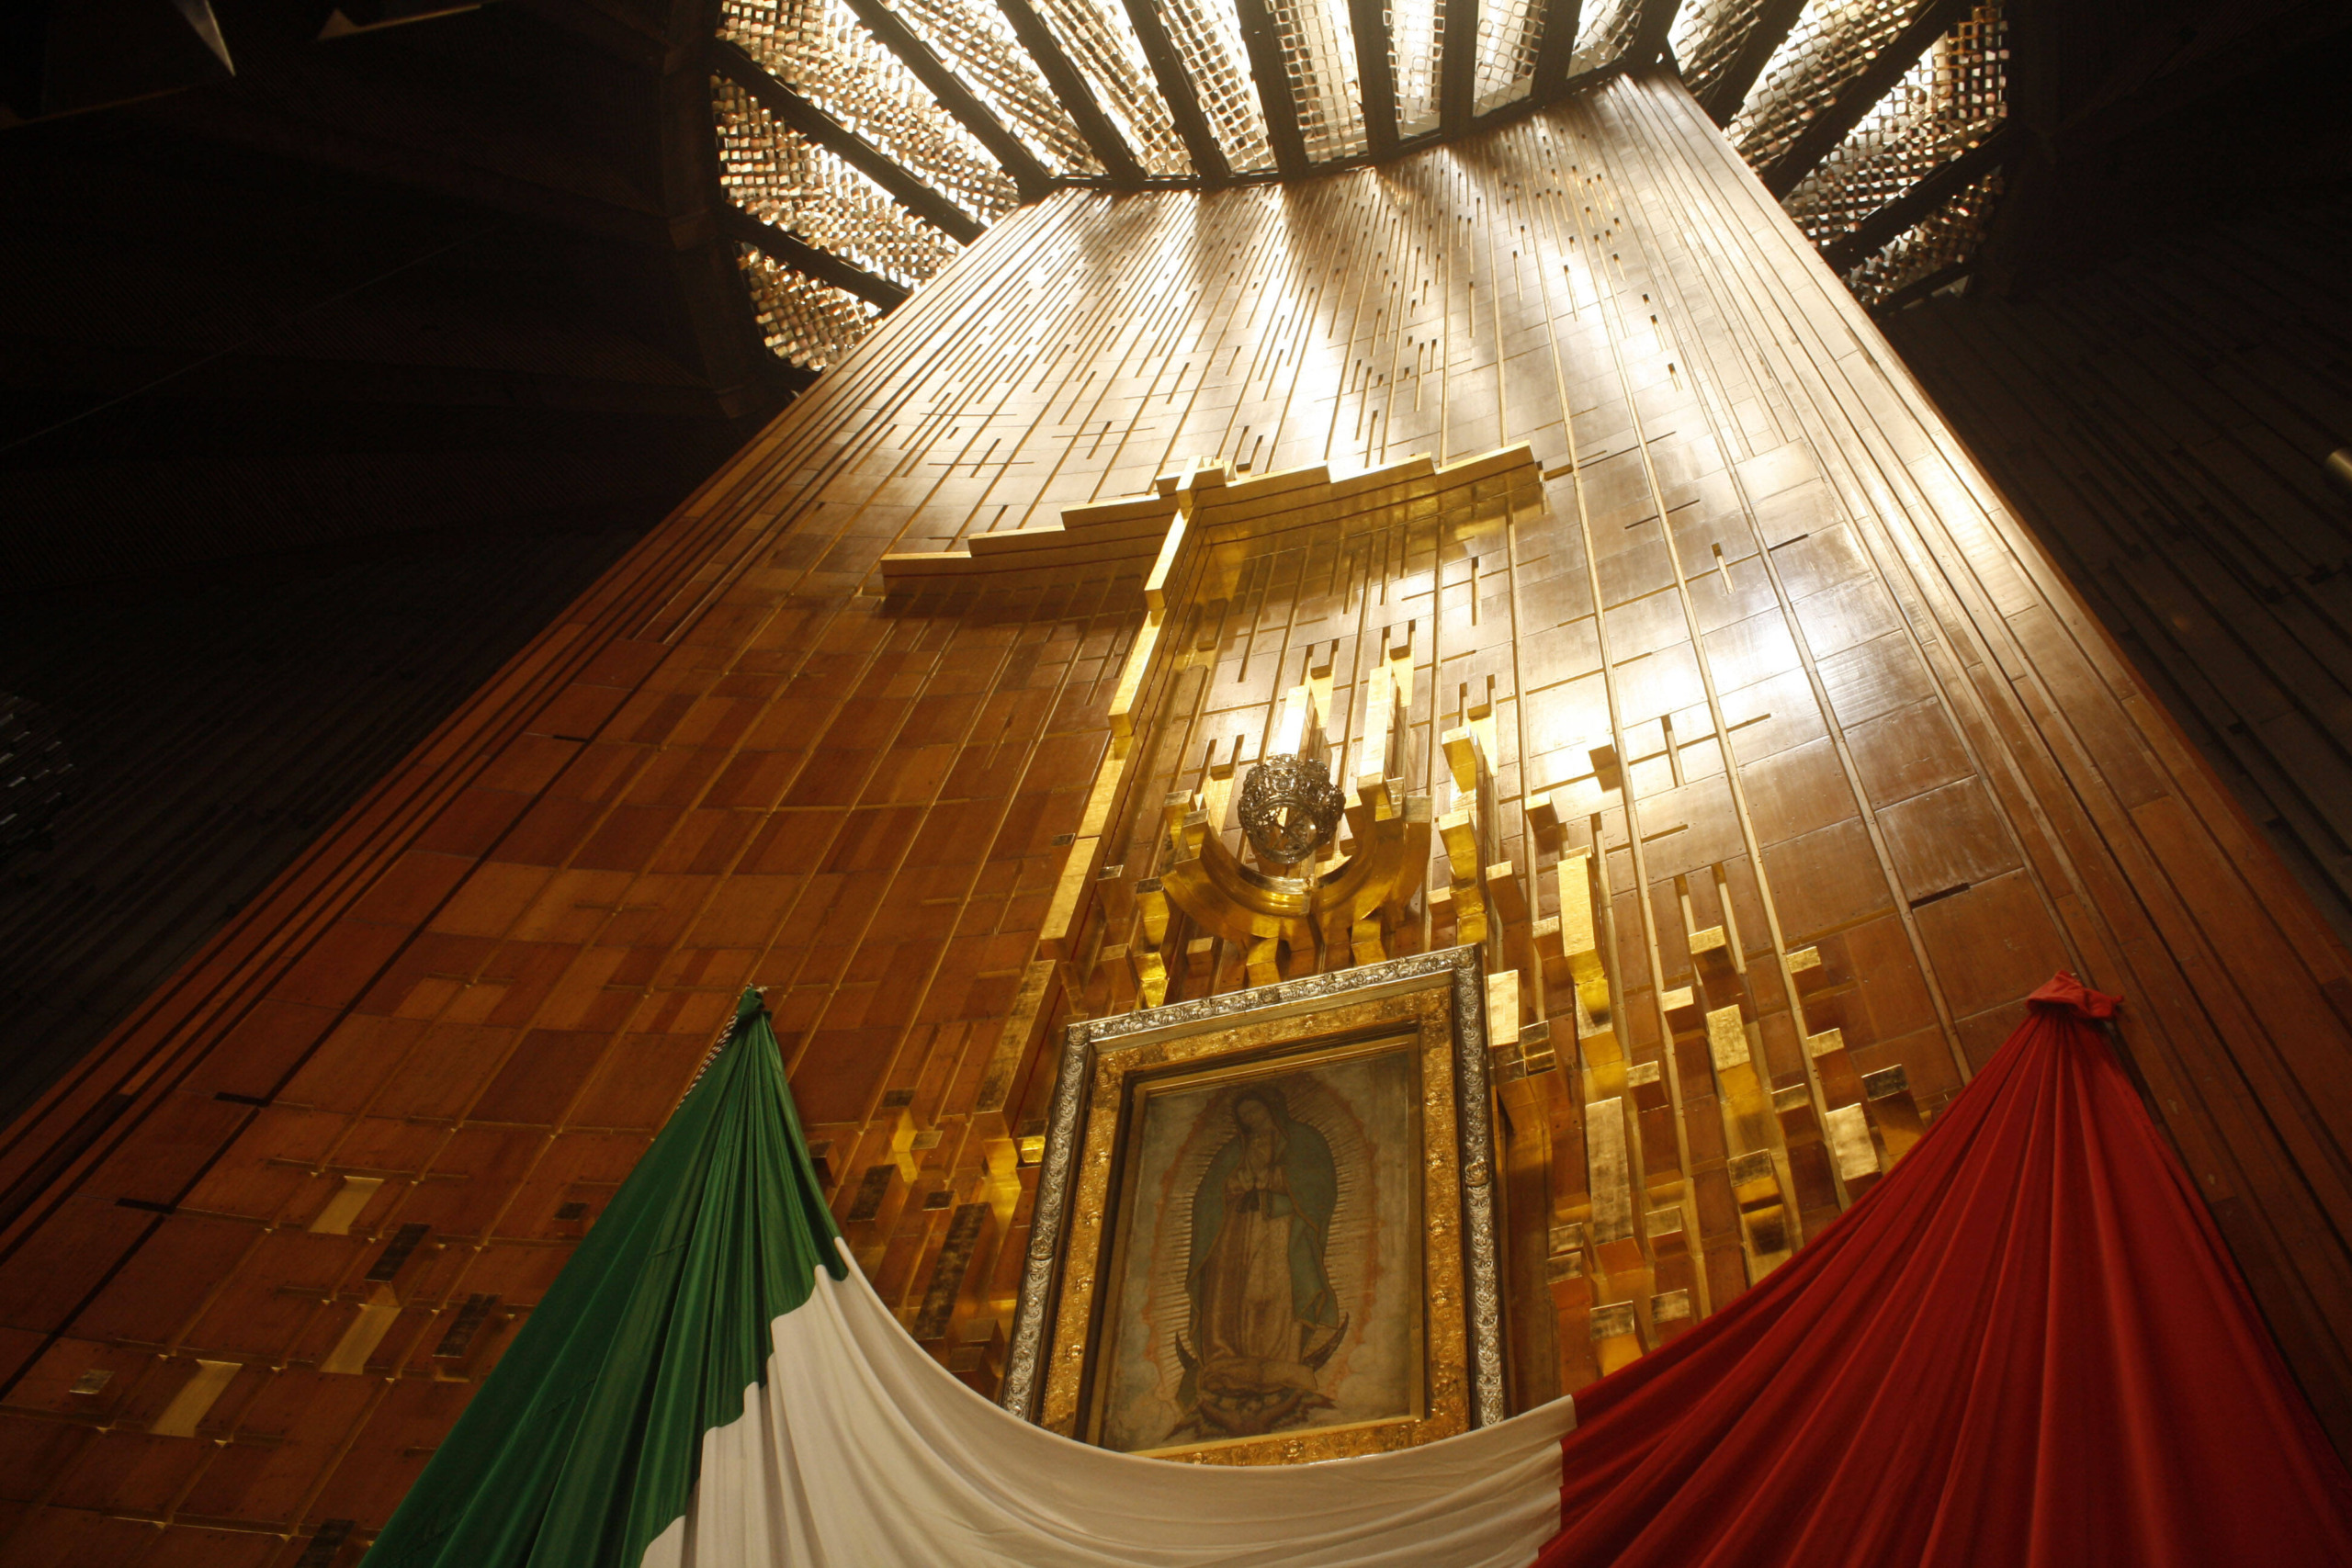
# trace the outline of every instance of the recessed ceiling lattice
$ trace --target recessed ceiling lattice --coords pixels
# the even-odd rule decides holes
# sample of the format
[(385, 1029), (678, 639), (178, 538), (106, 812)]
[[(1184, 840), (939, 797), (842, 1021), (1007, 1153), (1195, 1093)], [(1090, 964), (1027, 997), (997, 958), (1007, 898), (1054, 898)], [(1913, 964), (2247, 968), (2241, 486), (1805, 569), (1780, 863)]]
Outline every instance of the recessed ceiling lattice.
[(879, 321), (879, 309), (862, 299), (785, 267), (746, 244), (739, 257), (765, 345), (780, 357), (809, 370), (824, 370), (861, 342)]
[(1364, 150), (1366, 136), (1354, 46), (1346, 9), (1323, 0), (1266, 0), (1272, 13), (1307, 158), (1317, 163), (1348, 156)]
[(722, 186), (734, 204), (757, 218), (888, 280), (911, 287), (935, 275), (962, 250), (952, 239), (911, 215), (873, 182), (833, 153), (778, 124), (736, 84), (715, 79), (712, 96), (718, 123)]
[(1409, 136), (1436, 129), (1438, 123), (1446, 0), (1404, 0), (1388, 7), (1392, 62), (1401, 133)]
[(1212, 133), (1234, 171), (1244, 174), (1271, 170), (1275, 164), (1261, 103), (1249, 71), (1247, 51), (1231, 0), (1164, 0), (1158, 9)]
[[(743, 265), (766, 340), (781, 355), (810, 370), (831, 364), (870, 330), (883, 302), (936, 275), (985, 224), (1059, 183), (1135, 186), (1294, 176), (1480, 127), (1523, 101), (1574, 90), (1600, 73), (1670, 61), (1816, 244), (1828, 248), (1867, 302), (1899, 301), (1917, 280), (1956, 269), (1979, 243), (2005, 152), (2007, 36), (1998, 3), (1979, 6), (1915, 62), (1886, 53), (1923, 48), (1928, 0), (722, 0), (718, 38), (731, 45), (712, 85), (721, 186), (736, 208), (795, 238), (746, 248)], [(1387, 67), (1365, 82), (1358, 51)]]
[(1099, 105), (1150, 175), (1191, 175), (1192, 166), (1170, 109), (1152, 81), (1150, 66), (1120, 0), (1039, 0), (1038, 6), (1087, 80)]
[(1851, 231), (1873, 212), (1988, 137), (2006, 118), (2007, 26), (1999, 6), (1983, 6), (1938, 42), (1829, 155), (1792, 190), (1783, 204), (1815, 244), (1825, 245)]
[(1572, 73), (1606, 69), (1619, 62), (1627, 54), (1642, 24), (1645, 0), (1595, 0), (1584, 11), (1571, 66)]
[(1102, 165), (993, 0), (899, 0), (893, 9), (990, 109), (1051, 168), (1082, 174), (1101, 174)]
[(1753, 30), (1770, 8), (1767, 0), (1686, 0), (1679, 8), (1668, 42), (1686, 85), (1704, 104), (1721, 79), (1747, 45)]
[(1726, 133), (1749, 165), (1763, 168), (1774, 163), (1806, 128), (1898, 36), (1917, 8), (1917, 0), (1809, 0), (1794, 26), (1765, 66), (1747, 101), (1726, 127)]
[(778, 80), (800, 94), (978, 220), (989, 221), (1018, 206), (1017, 186), (969, 131), (948, 114), (904, 65), (865, 29), (842, 0), (724, 0), (718, 37), (741, 48)]
[(1479, 8), (1478, 51), (1473, 107), (1481, 110), (1492, 109), (1524, 95), (1525, 85), (1534, 74), (1545, 18), (1544, 0), (1491, 0)]

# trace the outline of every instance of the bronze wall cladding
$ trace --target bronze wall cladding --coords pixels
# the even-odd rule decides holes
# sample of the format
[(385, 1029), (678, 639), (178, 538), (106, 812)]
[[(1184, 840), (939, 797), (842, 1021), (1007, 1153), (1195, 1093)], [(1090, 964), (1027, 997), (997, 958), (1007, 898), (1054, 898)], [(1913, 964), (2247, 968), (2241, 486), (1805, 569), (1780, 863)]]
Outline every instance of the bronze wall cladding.
[[(1477, 553), (1442, 534), (1385, 585), (1390, 620), (1417, 621), (1411, 755), (1492, 680), (1496, 814), (1525, 919), (1555, 915), (1553, 866), (1600, 837), (1631, 1108), (1598, 1138), (1642, 1178), (1636, 1236), (1659, 1300), (1554, 1323), (1555, 1363), (1521, 1371), (1521, 1397), (1576, 1382), (1747, 1286), (1737, 1205), (1767, 1170), (1726, 1154), (1714, 1097), (1780, 1096), (1807, 1079), (1803, 1036), (1834, 1021), (1857, 1069), (1934, 1111), (2060, 964), (2129, 997), (2120, 1036), (2324, 1419), (2347, 1431), (2346, 1081), (2346, 957), (2282, 869), (1978, 473), (1872, 327), (1677, 85), (1624, 79), (1481, 139), (1283, 190), (1057, 196), (996, 226), (600, 581), (15, 1128), (0, 1161), (0, 1517), (10, 1562), (288, 1563), (320, 1539), (367, 1540), (683, 1089), (747, 978), (765, 987), (840, 1209), (878, 1285), (963, 1375), (986, 1385), (1026, 1237), (1023, 1125), (1044, 1092), (1033, 1045), (1009, 1085), (982, 1082), (1011, 1016), (1045, 1032), (1064, 980), (1036, 942), (1107, 742), (1114, 682), (1142, 615), (1131, 584), (1080, 581), (937, 601), (866, 595), (880, 555), (1051, 520), (1069, 503), (1132, 492), (1195, 455), (1270, 469), (1534, 446), (1545, 504), (1511, 510)], [(1672, 991), (1740, 999), (1751, 1043), (1682, 1028)], [(1281, 640), (1291, 613), (1272, 597), (1224, 635)], [(1723, 964), (1692, 963), (1690, 934), (1721, 928)], [(1608, 1164), (1555, 1157), (1560, 1184)], [(1548, 790), (1556, 826), (1521, 810)]]
[(2088, 276), (2045, 284), (2024, 302), (1968, 296), (1895, 314), (1886, 329), (1944, 412), (2303, 881), (2340, 934), (2352, 934), (2352, 494), (2329, 481), (2324, 459), (2352, 441), (2352, 288), (2339, 262), (2352, 238), (2352, 210), (2337, 197), (2279, 203), (2199, 232), (2171, 235)]

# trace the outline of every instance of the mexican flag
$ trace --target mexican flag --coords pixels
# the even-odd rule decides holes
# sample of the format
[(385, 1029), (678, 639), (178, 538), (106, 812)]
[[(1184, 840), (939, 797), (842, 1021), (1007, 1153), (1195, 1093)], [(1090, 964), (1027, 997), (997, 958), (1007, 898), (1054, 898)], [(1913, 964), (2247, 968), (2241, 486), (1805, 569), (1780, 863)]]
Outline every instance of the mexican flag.
[(847, 1258), (809, 1160), (764, 1010), (748, 991), (728, 1040), (525, 1325), (368, 1555), (368, 1568), (1104, 1568), (1130, 1564), (1393, 1564), (1396, 1568), (1495, 1568), (1529, 1562), (1558, 1526), (1560, 1438), (1575, 1419), (1566, 1400), (1498, 1427), (1418, 1450), (1309, 1467), (1248, 1470), (1182, 1465), (1113, 1453), (1051, 1435), (985, 1401), (919, 1348)]
[(2063, 976), (2038, 993), (2025, 1022), (1894, 1172), (1761, 1284), (1610, 1379), (1505, 1423), (1407, 1451), (1302, 1466), (1229, 1470), (1119, 1455), (1053, 1436), (987, 1403), (920, 1350), (848, 1260), (815, 1179), (763, 1010), (747, 992), (730, 1036), (493, 1371), (368, 1555), (368, 1568), (1153, 1568), (1352, 1564), (1376, 1568), (1687, 1568), (1690, 1565), (2279, 1564), (2352, 1562), (2352, 1482), (2290, 1380), (2203, 1207), (2094, 1023), (2115, 1003)]

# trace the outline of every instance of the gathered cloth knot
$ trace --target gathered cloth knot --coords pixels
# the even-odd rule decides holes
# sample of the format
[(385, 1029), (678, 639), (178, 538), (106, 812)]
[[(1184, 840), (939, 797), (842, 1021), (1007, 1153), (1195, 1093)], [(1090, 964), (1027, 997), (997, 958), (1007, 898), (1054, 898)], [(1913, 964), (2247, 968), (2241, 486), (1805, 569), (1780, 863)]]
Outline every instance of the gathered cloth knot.
[(2026, 998), (2031, 1006), (2071, 1012), (2086, 1020), (2098, 1021), (2112, 1017), (2121, 1001), (2121, 997), (2101, 992), (2086, 987), (2070, 972), (2061, 971)]

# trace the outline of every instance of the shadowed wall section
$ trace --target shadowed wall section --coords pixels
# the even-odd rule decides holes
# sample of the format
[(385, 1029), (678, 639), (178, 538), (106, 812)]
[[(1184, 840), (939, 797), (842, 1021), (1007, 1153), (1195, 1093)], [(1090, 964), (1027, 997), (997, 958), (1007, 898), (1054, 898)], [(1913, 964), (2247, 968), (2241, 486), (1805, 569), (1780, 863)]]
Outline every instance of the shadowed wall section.
[[(1532, 447), (1542, 493), (1474, 496), (1342, 573), (1273, 556), (1152, 701), (1192, 691), (1189, 739), (1257, 737), (1311, 655), (1343, 690), (1401, 641), (1414, 661), (1404, 765), (1436, 779), (1442, 734), (1490, 699), (1500, 953), (1556, 908), (1561, 859), (1596, 851), (1624, 1090), (1574, 1051), (1568, 996), (1527, 962), (1521, 1026), (1550, 1025), (1557, 1063), (1515, 1059), (1514, 1225), (1550, 1219), (1512, 1259), (1514, 1387), (1521, 1403), (1577, 1384), (1735, 1297), (1767, 1268), (1741, 1218), (1767, 1180), (1801, 1235), (1852, 1190), (1826, 1161), (1815, 1106), (1864, 1105), (1883, 1159), (1950, 1098), (2057, 966), (2129, 997), (2121, 1039), (2324, 1420), (2352, 1434), (2346, 1054), (2344, 952), (1951, 438), (1871, 324), (1676, 84), (1626, 79), (1507, 129), (1396, 164), (1276, 189), (1055, 197), (999, 224), (637, 547), (46, 1099), (0, 1153), (0, 1523), (11, 1563), (332, 1563), (355, 1557), (685, 1087), (747, 979), (763, 987), (845, 1230), (886, 1298), (952, 1368), (987, 1388), (1025, 1237), (1040, 1044), (1057, 1018), (1134, 1003), (1120, 942), (1088, 803), (1142, 604), (1132, 578), (884, 598), (876, 563), (1136, 491), (1191, 457), (1269, 471)], [(1039, 950), (1062, 887), (1108, 938)], [(1167, 759), (1152, 788), (1201, 788), (1207, 748)], [(1745, 1023), (1737, 1050), (1696, 1024), (1693, 999)], [(1603, 1207), (1626, 1214), (1631, 1247), (1594, 1248)], [(1418, 941), (1459, 935), (1429, 908)], [(1527, 1084), (1556, 1080), (1540, 1126)]]
[(2344, 328), (2352, 301), (2340, 261), (2352, 232), (2352, 206), (2339, 191), (2233, 212), (2199, 231), (2185, 223), (2143, 251), (2084, 276), (2049, 283), (2022, 303), (1969, 294), (1896, 313), (1886, 330), (1951, 420), (2342, 934), (2352, 930), (2352, 492), (2329, 482), (2325, 458), (2352, 439), (2352, 345)]

